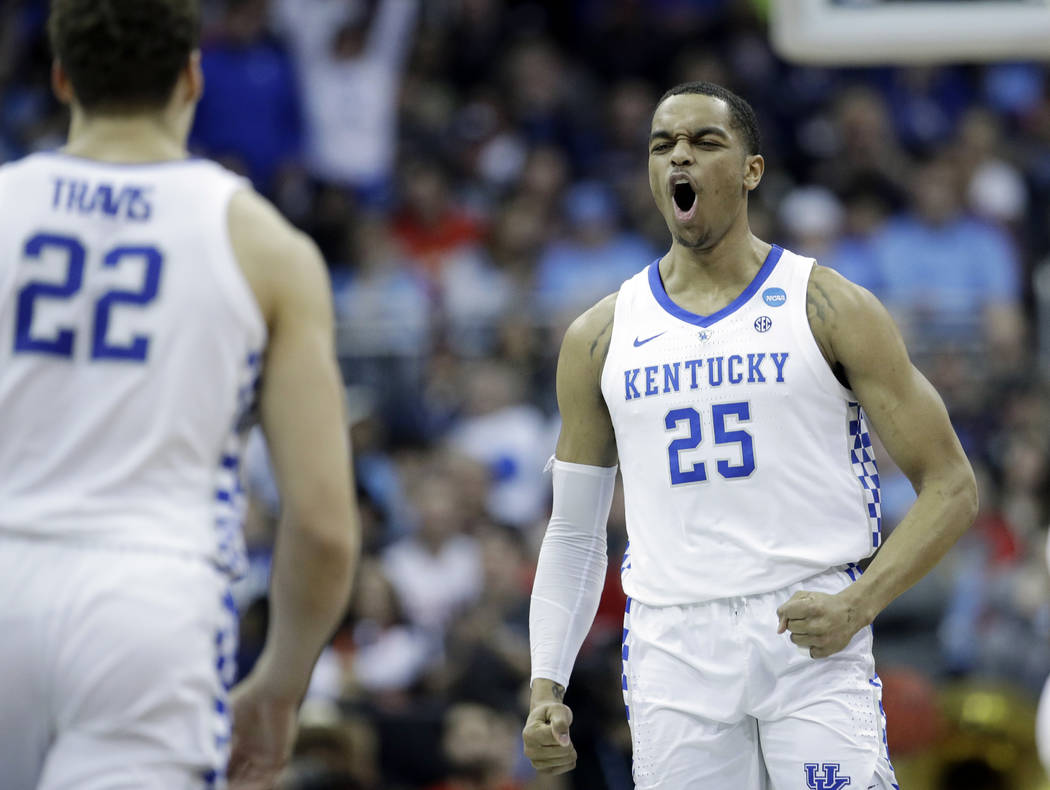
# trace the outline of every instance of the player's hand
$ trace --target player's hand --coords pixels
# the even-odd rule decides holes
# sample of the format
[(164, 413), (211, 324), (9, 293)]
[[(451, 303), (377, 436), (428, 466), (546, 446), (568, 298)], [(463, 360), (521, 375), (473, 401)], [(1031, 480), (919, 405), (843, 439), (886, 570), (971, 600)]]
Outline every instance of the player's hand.
[(845, 648), (857, 632), (868, 623), (851, 597), (841, 593), (833, 595), (817, 592), (799, 591), (777, 609), (779, 621), (777, 634), (789, 631), (792, 643), (808, 649), (811, 658), (825, 658)]
[(565, 773), (576, 767), (577, 754), (569, 736), (569, 728), (572, 721), (572, 711), (557, 699), (536, 700), (534, 687), (534, 696), (526, 723), (522, 732), (525, 754), (539, 773), (553, 775)]
[(229, 790), (271, 790), (291, 755), (297, 731), (298, 701), (272, 691), (261, 681), (250, 676), (232, 690), (231, 703), (234, 721), (228, 772)]

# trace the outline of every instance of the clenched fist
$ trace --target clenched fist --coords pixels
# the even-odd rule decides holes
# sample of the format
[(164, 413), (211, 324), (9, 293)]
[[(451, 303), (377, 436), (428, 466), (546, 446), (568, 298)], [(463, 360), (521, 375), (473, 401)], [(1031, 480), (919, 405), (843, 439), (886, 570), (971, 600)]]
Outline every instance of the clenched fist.
[(572, 721), (572, 711), (561, 701), (564, 695), (564, 687), (549, 680), (537, 679), (533, 685), (529, 714), (522, 733), (525, 754), (538, 772), (553, 775), (561, 774), (576, 768), (577, 754), (568, 732)]
[(845, 648), (859, 629), (871, 623), (851, 596), (841, 593), (834, 595), (817, 592), (798, 591), (776, 610), (779, 618), (778, 633), (790, 632), (790, 639), (795, 644), (808, 649), (811, 658), (825, 658)]

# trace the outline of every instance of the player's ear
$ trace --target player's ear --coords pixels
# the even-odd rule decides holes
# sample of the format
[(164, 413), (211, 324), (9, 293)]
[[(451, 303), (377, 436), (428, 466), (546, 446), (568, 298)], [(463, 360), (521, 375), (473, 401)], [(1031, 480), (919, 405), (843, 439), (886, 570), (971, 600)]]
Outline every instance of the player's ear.
[(744, 185), (747, 191), (751, 191), (758, 187), (764, 173), (764, 158), (758, 154), (747, 156), (745, 160)]
[(194, 50), (189, 57), (183, 72), (184, 87), (185, 93), (184, 98), (189, 102), (196, 103), (202, 97), (204, 89), (204, 77), (201, 62), (201, 50)]
[(53, 60), (51, 72), (51, 85), (53, 93), (60, 102), (67, 105), (72, 103), (74, 96), (72, 83), (67, 72), (61, 62), (57, 58)]

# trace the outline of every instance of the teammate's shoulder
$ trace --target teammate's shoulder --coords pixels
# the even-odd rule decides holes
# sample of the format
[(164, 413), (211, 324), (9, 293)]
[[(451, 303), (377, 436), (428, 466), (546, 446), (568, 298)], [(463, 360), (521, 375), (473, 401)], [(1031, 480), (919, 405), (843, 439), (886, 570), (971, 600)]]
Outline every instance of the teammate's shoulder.
[(267, 200), (248, 186), (237, 191), (230, 199), (227, 218), (231, 248), (255, 295), (268, 325), (282, 305), (307, 303), (315, 305), (329, 294), (328, 272), (323, 257), (312, 239), (293, 225)]
[(293, 259), (303, 256), (311, 258), (320, 257), (316, 247), (308, 235), (298, 229), (281, 214), (272, 203), (246, 184), (233, 194), (229, 203), (227, 217), (231, 238), (235, 249), (266, 260), (280, 260), (289, 256)]

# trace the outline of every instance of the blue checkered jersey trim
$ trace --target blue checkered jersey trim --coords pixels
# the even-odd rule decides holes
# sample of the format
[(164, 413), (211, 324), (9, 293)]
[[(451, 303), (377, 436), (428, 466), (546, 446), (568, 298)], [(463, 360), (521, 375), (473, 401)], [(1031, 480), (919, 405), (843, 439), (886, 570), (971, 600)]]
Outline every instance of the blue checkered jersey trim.
[(863, 410), (858, 402), (849, 402), (847, 413), (851, 465), (863, 490), (865, 507), (871, 529), (873, 548), (877, 548), (881, 541), (881, 500), (879, 475), (865, 416)]
[(219, 567), (236, 579), (246, 573), (246, 564), (242, 531), (243, 520), (246, 504), (246, 497), (241, 480), (241, 457), (247, 432), (257, 420), (257, 406), (262, 366), (262, 352), (252, 352), (245, 357), (237, 395), (237, 407), (234, 420), (224, 442), (216, 473), (216, 485), (214, 498), (215, 518), (214, 522), (217, 550), (217, 560)]

